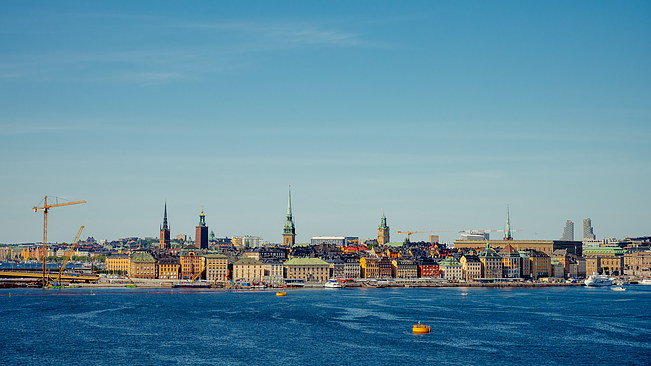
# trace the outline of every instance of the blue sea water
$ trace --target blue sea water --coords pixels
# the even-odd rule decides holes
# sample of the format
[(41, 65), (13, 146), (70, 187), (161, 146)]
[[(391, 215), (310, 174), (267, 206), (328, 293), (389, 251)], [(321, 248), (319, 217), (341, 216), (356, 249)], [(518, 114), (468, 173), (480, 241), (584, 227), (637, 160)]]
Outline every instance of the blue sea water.
[[(491, 364), (568, 365), (651, 365), (651, 286), (630, 285), (624, 293), (608, 289), (575, 287), (494, 289), (482, 288), (317, 289), (289, 291), (287, 297), (277, 297), (273, 291), (223, 291), (181, 292), (168, 290), (116, 289), (76, 290), (0, 290), (0, 337), (3, 347), (0, 353), (0, 364), (61, 365), (324, 365), (347, 364), (378, 365), (456, 364), (479, 365)], [(418, 321), (432, 326), (432, 334), (413, 335), (411, 326)]]

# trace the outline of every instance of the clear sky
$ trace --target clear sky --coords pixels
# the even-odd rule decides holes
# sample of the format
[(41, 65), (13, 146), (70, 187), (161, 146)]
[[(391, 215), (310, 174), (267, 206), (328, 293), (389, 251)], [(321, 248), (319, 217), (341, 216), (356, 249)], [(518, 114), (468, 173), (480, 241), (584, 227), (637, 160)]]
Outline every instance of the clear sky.
[[(42, 215), (31, 210), (46, 194), (89, 203), (52, 209), (49, 218), (49, 241), (72, 241), (80, 225), (86, 225), (84, 235), (107, 240), (130, 236), (157, 236), (166, 201), (172, 235), (193, 233), (203, 206), (208, 226), (218, 236), (256, 235), (280, 243), (286, 213), (288, 184), (292, 184), (292, 201), (298, 242), (308, 242), (313, 235), (375, 237), (380, 218), (385, 212), (394, 242), (405, 239), (395, 230), (503, 229), (508, 203), (516, 239), (559, 239), (566, 220), (574, 220), (576, 237), (580, 239), (582, 218), (591, 217), (597, 238), (651, 234), (651, 1), (236, 1), (124, 1), (96, 2), (4, 1), (0, 7), (0, 244), (41, 241)], [(457, 233), (440, 233), (445, 242), (457, 238)]]

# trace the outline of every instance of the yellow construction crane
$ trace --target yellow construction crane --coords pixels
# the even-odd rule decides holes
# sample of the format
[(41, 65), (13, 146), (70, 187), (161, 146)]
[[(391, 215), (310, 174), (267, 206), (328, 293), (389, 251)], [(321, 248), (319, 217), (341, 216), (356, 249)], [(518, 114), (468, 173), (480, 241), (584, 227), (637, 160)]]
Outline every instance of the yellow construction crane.
[(59, 271), (57, 278), (56, 284), (57, 286), (61, 286), (61, 281), (60, 283), (61, 275), (65, 268), (65, 267), (72, 256), (72, 255), (77, 244), (81, 234), (85, 226), (82, 225), (79, 230), (73, 242), (70, 246), (69, 250), (63, 263)]
[(42, 251), (43, 263), (43, 286), (45, 287), (47, 284), (47, 269), (46, 265), (47, 259), (47, 222), (48, 212), (50, 208), (57, 207), (86, 203), (86, 200), (68, 202), (62, 203), (48, 204), (46, 195), (43, 202), (43, 206), (39, 207), (37, 206), (33, 207), (35, 213), (40, 209), (42, 209), (44, 214), (43, 235), (43, 247)]
[(207, 264), (205, 264), (199, 273), (198, 273), (193, 277), (192, 282), (195, 282), (202, 274), (206, 269), (207, 268)]
[(431, 230), (427, 231), (397, 231), (397, 233), (406, 233), (407, 235), (407, 240), (410, 241), (410, 238), (411, 234), (418, 233), (426, 233), (445, 232), (454, 232), (451, 230)]

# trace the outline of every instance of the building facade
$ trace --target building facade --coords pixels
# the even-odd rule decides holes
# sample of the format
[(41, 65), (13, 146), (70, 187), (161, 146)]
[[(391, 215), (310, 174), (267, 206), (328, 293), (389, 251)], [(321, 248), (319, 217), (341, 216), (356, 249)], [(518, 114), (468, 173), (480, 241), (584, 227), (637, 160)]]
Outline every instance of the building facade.
[(131, 260), (129, 273), (129, 277), (132, 278), (153, 279), (157, 278), (156, 261), (151, 254), (144, 252), (137, 252), (132, 254), (130, 260)]
[(327, 282), (329, 279), (329, 273), (330, 267), (328, 263), (318, 258), (294, 258), (284, 262), (285, 274), (285, 279), (292, 279), (303, 280), (307, 282)]
[(179, 257), (175, 256), (164, 256), (158, 259), (158, 279), (174, 280), (178, 280), (180, 275), (180, 262)]
[(502, 258), (494, 249), (490, 247), (490, 243), (486, 242), (484, 250), (480, 251), (477, 255), (482, 265), (482, 278), (489, 278), (493, 279), (498, 278), (502, 278), (503, 266)]
[(242, 258), (233, 264), (233, 280), (240, 282), (257, 282), (261, 281), (265, 274), (264, 269), (264, 265), (261, 261), (250, 258)]
[(482, 264), (478, 257), (474, 255), (465, 255), (461, 257), (460, 262), (462, 266), (463, 279), (469, 282), (477, 278), (482, 278)]
[(204, 255), (205, 260), (206, 264), (206, 280), (215, 282), (220, 281), (229, 281), (228, 264), (228, 257), (225, 255), (217, 253), (210, 253)]

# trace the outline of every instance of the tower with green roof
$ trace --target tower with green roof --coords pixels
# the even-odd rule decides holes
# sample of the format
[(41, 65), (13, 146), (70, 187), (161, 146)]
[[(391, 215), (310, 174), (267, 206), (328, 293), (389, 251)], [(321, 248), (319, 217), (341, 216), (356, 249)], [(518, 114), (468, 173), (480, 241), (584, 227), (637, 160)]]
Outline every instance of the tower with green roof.
[(286, 220), (283, 231), (283, 244), (291, 246), (295, 244), (295, 226), (293, 221), (291, 205), (291, 186), (289, 189), (288, 202), (288, 206)]
[(379, 245), (384, 245), (390, 242), (390, 231), (386, 221), (386, 218), (383, 212), (383, 215), (381, 219), (381, 222), (378, 228), (378, 236), (377, 240)]

